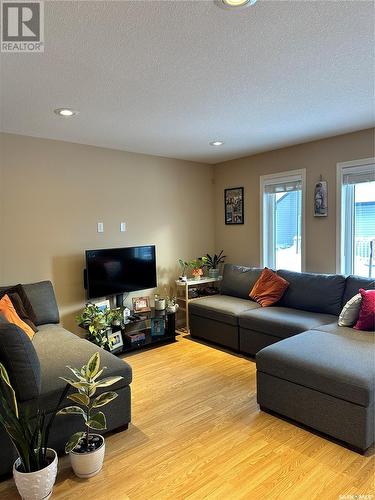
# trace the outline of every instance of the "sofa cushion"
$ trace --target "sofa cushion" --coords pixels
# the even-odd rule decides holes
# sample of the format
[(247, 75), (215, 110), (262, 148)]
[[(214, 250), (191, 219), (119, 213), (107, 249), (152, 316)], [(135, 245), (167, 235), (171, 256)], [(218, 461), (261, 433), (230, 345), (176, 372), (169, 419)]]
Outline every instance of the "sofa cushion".
[(22, 285), (24, 288), (33, 308), (36, 318), (35, 325), (39, 325), (51, 323), (59, 323), (59, 313), (53, 287), (51, 281), (44, 281), (36, 283)]
[(368, 335), (362, 337), (352, 329), (352, 335), (331, 335), (325, 332), (314, 330), (305, 332), (263, 349), (256, 356), (257, 369), (262, 372), (335, 397), (366, 407), (373, 403), (374, 397), (374, 343)]
[(40, 400), (42, 408), (48, 411), (55, 409), (61, 394), (66, 384), (59, 377), (71, 377), (71, 373), (66, 367), (67, 364), (75, 368), (81, 368), (95, 352), (99, 351), (101, 358), (101, 366), (107, 366), (103, 376), (110, 376), (121, 375), (124, 379), (112, 386), (111, 390), (116, 390), (122, 387), (129, 385), (132, 379), (132, 371), (130, 366), (126, 362), (86, 340), (82, 339), (58, 325), (42, 325), (35, 336), (33, 342), (40, 361), (41, 369), (41, 395)]
[(339, 316), (342, 306), (342, 297), (344, 292), (345, 282), (345, 277), (340, 275), (301, 273), (283, 270), (280, 270), (276, 272), (289, 282), (289, 286), (278, 304), (281, 306), (321, 313), (330, 314)]
[(0, 313), (11, 323), (16, 325), (22, 329), (28, 336), (32, 340), (35, 332), (32, 328), (19, 317), (12, 302), (7, 294), (0, 299)]
[(340, 327), (336, 321), (331, 323), (322, 325), (314, 328), (314, 330), (322, 331), (327, 333), (344, 336), (349, 336), (353, 338), (360, 336), (368, 338), (370, 343), (374, 341), (374, 336), (373, 332), (368, 332), (360, 330), (354, 330), (353, 327), (341, 326)]
[[(21, 300), (24, 308), (26, 312), (29, 319), (35, 324), (36, 320), (36, 315), (28, 296), (23, 285), (19, 284), (14, 286), (8, 287), (0, 287), (0, 297), (1, 299), (4, 295), (8, 295), (12, 299), (12, 294), (17, 294)], [(18, 310), (17, 313), (21, 316), (20, 312)], [(15, 303), (14, 305), (17, 311)]]
[(367, 290), (375, 289), (375, 280), (372, 278), (368, 278), (350, 275), (346, 279), (345, 288), (342, 305), (344, 306), (352, 297), (359, 293), (360, 288)]
[(375, 332), (375, 290), (365, 290), (361, 288), (360, 293), (362, 298), (358, 320), (354, 326), (355, 329), (360, 330), (370, 331)]
[(264, 308), (242, 312), (239, 317), (239, 324), (241, 328), (245, 328), (256, 331), (276, 337), (285, 338), (313, 328), (320, 325), (330, 323), (336, 319), (335, 316), (318, 313), (313, 313), (296, 309), (275, 306), (275, 307)]
[(232, 264), (224, 264), (223, 277), (221, 287), (221, 292), (223, 295), (227, 295), (244, 299), (248, 299), (251, 290), (263, 271), (261, 268), (252, 268), (234, 265)]
[(339, 316), (338, 321), (338, 326), (352, 326), (356, 323), (358, 319), (361, 306), (362, 298), (360, 293), (358, 293), (349, 300), (344, 306)]
[(242, 312), (248, 309), (255, 309), (260, 308), (260, 305), (247, 299), (241, 299), (226, 295), (214, 295), (216, 296), (204, 297), (195, 299), (189, 303), (189, 313), (195, 315), (211, 319), (233, 325), (238, 325), (238, 315)]
[(5, 366), (19, 402), (26, 401), (38, 398), (41, 388), (41, 374), (40, 363), (36, 352), (32, 342), (23, 330), (14, 324), (4, 321), (0, 318), (0, 362)]
[(250, 292), (249, 297), (264, 307), (268, 307), (279, 301), (289, 284), (287, 281), (268, 268), (266, 268), (262, 271), (261, 275)]

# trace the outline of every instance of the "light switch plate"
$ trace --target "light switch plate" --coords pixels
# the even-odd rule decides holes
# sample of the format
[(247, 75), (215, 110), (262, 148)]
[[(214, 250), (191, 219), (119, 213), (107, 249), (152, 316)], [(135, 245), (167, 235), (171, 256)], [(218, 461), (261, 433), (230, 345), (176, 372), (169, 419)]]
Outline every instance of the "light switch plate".
[(104, 223), (102, 222), (98, 222), (97, 225), (97, 232), (100, 233), (104, 232)]
[(126, 230), (126, 224), (125, 222), (121, 222), (120, 225), (120, 232), (125, 232)]

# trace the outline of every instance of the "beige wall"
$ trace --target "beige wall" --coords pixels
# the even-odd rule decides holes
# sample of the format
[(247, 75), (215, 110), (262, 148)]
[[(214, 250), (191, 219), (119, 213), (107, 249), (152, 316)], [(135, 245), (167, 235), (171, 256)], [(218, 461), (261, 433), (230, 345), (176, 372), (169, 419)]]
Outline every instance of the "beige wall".
[[(75, 330), (74, 316), (84, 303), (82, 276), (84, 249), (114, 247), (148, 244), (157, 244), (158, 282), (165, 283), (176, 278), (178, 271), (177, 260), (180, 256), (187, 259), (214, 250), (213, 167), (182, 161), (136, 154), (56, 141), (2, 134), (0, 145), (0, 197), (0, 284), (7, 284), (51, 279), (54, 284), (64, 326)], [(104, 221), (104, 233), (96, 233), (96, 221)], [(127, 222), (127, 232), (119, 233), (120, 221)]]
[[(258, 266), (260, 262), (260, 202), (259, 193), (260, 175), (305, 168), (307, 177), (306, 186), (306, 270), (313, 272), (336, 272), (336, 163), (374, 156), (374, 129), (362, 131), (277, 150), (219, 164), (215, 167), (216, 247), (219, 251), (222, 247), (228, 257), (226, 262)], [(241, 226), (225, 226), (224, 221), (223, 194), (224, 188), (244, 186), (245, 210), (245, 224)], [(328, 218), (318, 218), (313, 216), (313, 192), (315, 183), (319, 180), (320, 173), (328, 183)]]

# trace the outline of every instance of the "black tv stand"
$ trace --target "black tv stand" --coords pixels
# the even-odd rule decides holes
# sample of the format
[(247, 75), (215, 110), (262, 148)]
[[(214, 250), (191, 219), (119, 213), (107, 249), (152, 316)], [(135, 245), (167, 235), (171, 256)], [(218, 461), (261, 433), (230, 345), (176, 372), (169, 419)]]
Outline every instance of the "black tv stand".
[[(120, 330), (123, 340), (124, 345), (117, 349), (111, 351), (113, 354), (120, 355), (143, 349), (156, 347), (161, 345), (170, 343), (176, 341), (175, 322), (175, 313), (168, 313), (165, 311), (158, 311), (152, 308), (150, 312), (140, 313), (133, 313), (130, 320), (125, 324), (113, 329), (113, 331)], [(156, 320), (162, 321), (164, 331), (162, 335), (152, 335), (152, 322)], [(135, 334), (140, 333), (144, 334), (144, 339), (138, 343), (131, 344), (129, 340), (129, 335)]]

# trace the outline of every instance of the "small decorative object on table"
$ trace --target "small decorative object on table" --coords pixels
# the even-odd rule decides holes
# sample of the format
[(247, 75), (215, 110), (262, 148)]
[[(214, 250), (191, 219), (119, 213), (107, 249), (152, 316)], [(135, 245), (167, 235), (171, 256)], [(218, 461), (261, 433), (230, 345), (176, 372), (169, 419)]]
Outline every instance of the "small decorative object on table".
[(176, 313), (179, 308), (179, 304), (177, 302), (177, 297), (175, 296), (173, 297), (167, 297), (166, 306), (166, 311), (168, 314), (172, 313)]
[(150, 312), (151, 310), (148, 297), (134, 297), (136, 298), (132, 298), (133, 312), (135, 313)]
[[(25, 500), (46, 499), (50, 498), (57, 474), (57, 468), (58, 458), (55, 450), (48, 447), (49, 435), (57, 410), (51, 414), (50, 420), (46, 420), (46, 414), (39, 409), (33, 408), (33, 412), (23, 405), (19, 406), (16, 396), (5, 367), (0, 363), (0, 394), (1, 404), (0, 423), (8, 434), (19, 455), (13, 466), (13, 475), (19, 495)], [(67, 388), (63, 393), (58, 404), (57, 409), (67, 393)]]
[(146, 339), (146, 336), (144, 332), (137, 332), (133, 333), (125, 333), (125, 335), (124, 336), (128, 346), (133, 347), (135, 347), (140, 346), (144, 344)]
[(155, 317), (151, 319), (151, 335), (152, 337), (159, 336), (163, 336), (165, 332), (164, 319), (165, 318), (159, 318)]
[(237, 188), (229, 188), (224, 190), (225, 214), (225, 224), (227, 225), (244, 224), (244, 187), (239, 187)]
[(66, 445), (65, 450), (70, 456), (71, 463), (73, 470), (78, 477), (83, 478), (88, 478), (94, 476), (101, 470), (104, 458), (105, 450), (105, 441), (103, 436), (90, 432), (90, 429), (97, 430), (106, 430), (106, 418), (102, 411), (95, 413), (95, 409), (103, 406), (114, 400), (119, 395), (115, 392), (111, 391), (94, 396), (97, 389), (100, 388), (108, 387), (124, 378), (120, 376), (104, 378), (100, 380), (99, 377), (105, 368), (100, 371), (100, 355), (97, 351), (82, 368), (78, 369), (67, 366), (78, 380), (74, 380), (61, 377), (60, 378), (79, 391), (68, 395), (67, 398), (74, 402), (76, 405), (63, 408), (56, 414), (61, 415), (80, 415), (84, 419), (86, 428), (85, 430), (74, 434)]

